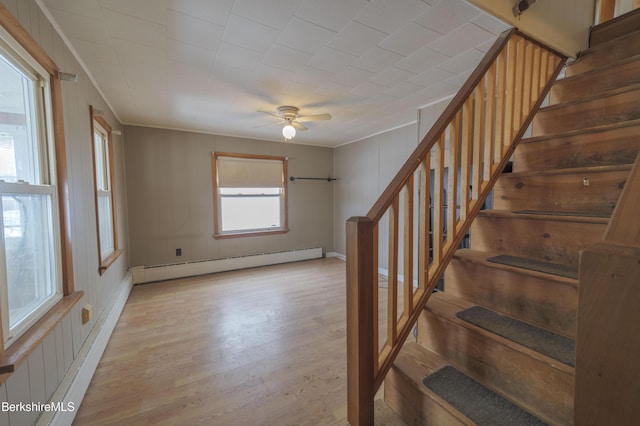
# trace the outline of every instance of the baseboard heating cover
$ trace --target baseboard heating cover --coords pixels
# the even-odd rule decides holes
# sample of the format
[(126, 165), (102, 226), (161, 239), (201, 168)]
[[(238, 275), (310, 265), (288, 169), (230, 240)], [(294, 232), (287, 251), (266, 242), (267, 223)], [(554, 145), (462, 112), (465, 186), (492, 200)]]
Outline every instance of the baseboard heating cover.
[(153, 266), (139, 266), (131, 268), (134, 284), (145, 283), (214, 273), (263, 266), (306, 260), (321, 258), (323, 254), (321, 246), (315, 248), (301, 249), (278, 252), (217, 259), (187, 262)]

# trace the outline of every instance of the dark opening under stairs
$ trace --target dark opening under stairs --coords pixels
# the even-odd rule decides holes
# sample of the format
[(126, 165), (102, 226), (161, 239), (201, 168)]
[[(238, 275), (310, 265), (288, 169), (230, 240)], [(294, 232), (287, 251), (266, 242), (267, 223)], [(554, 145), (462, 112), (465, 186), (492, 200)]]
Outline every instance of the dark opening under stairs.
[(451, 425), (520, 425), (539, 424), (568, 425), (573, 423), (574, 374), (579, 253), (583, 249), (601, 240), (640, 147), (640, 40), (640, 14), (634, 14), (619, 31), (608, 24), (606, 33), (592, 29), (597, 45), (582, 53), (579, 60), (566, 68), (565, 77), (553, 84), (548, 105), (538, 111), (532, 125), (532, 136), (521, 141), (513, 157), (513, 171), (502, 175), (495, 184), (492, 210), (482, 210), (470, 227), (470, 248), (458, 250), (444, 274), (444, 291), (434, 293), (418, 318), (417, 341), (405, 344), (385, 381), (385, 401), (409, 425)]

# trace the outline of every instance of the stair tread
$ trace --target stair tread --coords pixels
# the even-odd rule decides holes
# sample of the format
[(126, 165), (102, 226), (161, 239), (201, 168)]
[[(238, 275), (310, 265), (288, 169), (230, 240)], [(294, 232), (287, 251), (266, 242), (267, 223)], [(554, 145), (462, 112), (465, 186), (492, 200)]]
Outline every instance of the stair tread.
[(600, 73), (608, 71), (617, 67), (633, 63), (634, 62), (640, 62), (640, 54), (636, 54), (620, 60), (614, 62), (599, 66), (593, 67), (588, 70), (576, 75), (568, 76), (558, 80), (556, 83), (561, 84), (570, 82), (582, 79), (591, 78), (596, 75)]
[(609, 215), (604, 213), (580, 212), (551, 211), (531, 210), (503, 210), (493, 209), (491, 210), (483, 210), (479, 212), (479, 216), (512, 219), (517, 219), (536, 220), (547, 221), (570, 222), (608, 224), (610, 219)]
[(442, 397), (451, 405), (464, 414), (479, 426), (508, 426), (516, 424), (524, 426), (531, 425), (545, 425), (545, 423), (463, 373), (451, 366), (447, 366), (427, 376), (423, 380), (424, 385)]
[(422, 384), (424, 377), (450, 365), (449, 363), (440, 356), (421, 345), (412, 342), (404, 345), (393, 365), (393, 370), (406, 378), (413, 386), (416, 390), (432, 399), (447, 411), (452, 416), (463, 424), (473, 425), (473, 422), (456, 409), (447, 403), (445, 400)]
[(556, 360), (570, 366), (575, 367), (575, 340), (539, 327), (477, 305), (456, 313), (458, 318), (482, 328)]
[(544, 272), (553, 275), (562, 276), (573, 279), (578, 279), (578, 268), (572, 266), (532, 259), (520, 256), (516, 256), (503, 254), (487, 258), (488, 262), (503, 264), (523, 269), (532, 270), (540, 272)]
[(519, 144), (524, 144), (540, 142), (552, 139), (567, 138), (582, 135), (589, 133), (594, 133), (605, 132), (622, 128), (627, 127), (640, 126), (640, 119), (636, 120), (632, 120), (610, 123), (599, 126), (596, 126), (584, 129), (575, 129), (563, 132), (545, 134), (522, 139)]
[[(589, 43), (594, 47), (615, 41), (619, 41), (624, 35), (613, 36), (612, 38), (606, 37), (604, 41), (600, 40), (603, 36), (599, 34), (604, 31), (606, 36), (606, 30), (611, 28), (620, 30), (620, 26), (626, 33), (631, 32), (635, 32), (639, 30), (638, 23), (640, 15), (640, 10), (634, 9), (604, 22), (600, 23), (592, 28), (590, 32), (590, 38)], [(629, 22), (632, 23), (631, 28), (627, 27)]]
[(577, 279), (551, 274), (544, 272), (521, 268), (500, 263), (490, 262), (486, 259), (503, 254), (499, 252), (474, 250), (472, 249), (460, 249), (456, 251), (454, 258), (462, 259), (487, 266), (491, 268), (511, 271), (520, 273), (520, 274), (533, 276), (557, 282), (559, 284), (567, 285), (573, 287), (577, 287), (578, 283)]
[(510, 173), (503, 173), (500, 177), (515, 178), (533, 176), (549, 176), (567, 174), (574, 174), (597, 173), (616, 171), (630, 171), (633, 165), (634, 164), (613, 164), (615, 165), (592, 166), (558, 169), (553, 169), (537, 171), (514, 172)]
[(425, 309), (438, 316), (465, 328), (470, 329), (499, 345), (505, 346), (544, 363), (553, 368), (573, 376), (574, 372), (574, 368), (514, 341), (458, 318), (457, 313), (477, 305), (454, 297), (446, 294), (446, 292), (440, 292), (432, 295), (425, 307)]

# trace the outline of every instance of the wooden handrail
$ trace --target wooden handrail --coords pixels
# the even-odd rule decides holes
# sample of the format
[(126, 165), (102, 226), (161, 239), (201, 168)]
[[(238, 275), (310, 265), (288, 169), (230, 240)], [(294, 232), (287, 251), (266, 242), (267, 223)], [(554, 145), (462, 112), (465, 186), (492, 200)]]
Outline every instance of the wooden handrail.
[[(347, 269), (348, 419), (351, 425), (373, 425), (373, 398), (436, 285), (471, 224), (562, 68), (567, 58), (512, 28), (500, 36), (440, 117), (383, 192), (365, 217), (351, 217), (347, 222)], [(388, 283), (386, 317), (379, 319), (378, 294), (378, 264), (381, 257), (380, 247), (387, 248)], [(386, 328), (386, 343), (379, 345), (380, 323)], [(402, 302), (399, 297), (400, 276), (402, 276)], [(418, 248), (415, 253), (414, 240)]]
[(639, 153), (632, 169), (619, 198), (604, 236), (604, 241), (609, 241), (635, 245), (640, 245), (640, 216), (638, 213), (640, 209), (640, 155)]

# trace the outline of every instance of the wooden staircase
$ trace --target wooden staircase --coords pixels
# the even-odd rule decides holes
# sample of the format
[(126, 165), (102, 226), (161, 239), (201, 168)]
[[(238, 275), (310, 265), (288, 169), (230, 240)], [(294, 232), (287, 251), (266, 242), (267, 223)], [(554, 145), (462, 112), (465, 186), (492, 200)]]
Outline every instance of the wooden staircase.
[[(513, 157), (513, 172), (503, 174), (494, 186), (493, 209), (481, 211), (471, 227), (471, 248), (458, 250), (445, 273), (444, 290), (430, 298), (418, 321), (417, 343), (406, 343), (385, 380), (385, 402), (409, 424), (449, 425), (477, 423), (465, 413), (466, 409), (423, 384), (425, 378), (449, 365), (547, 424), (567, 425), (573, 423), (574, 365), (512, 340), (502, 332), (476, 325), (462, 318), (460, 312), (474, 306), (481, 306), (508, 320), (513, 319), (535, 327), (536, 333), (575, 343), (578, 299), (579, 251), (601, 240), (640, 147), (640, 14), (632, 13), (592, 29), (592, 47), (581, 55), (580, 59), (566, 69), (566, 77), (554, 84), (549, 99), (550, 105), (540, 109), (533, 122), (532, 137), (522, 140)], [(487, 260), (500, 255), (507, 255), (533, 263), (528, 268)], [(489, 424), (501, 424), (499, 418)]]

